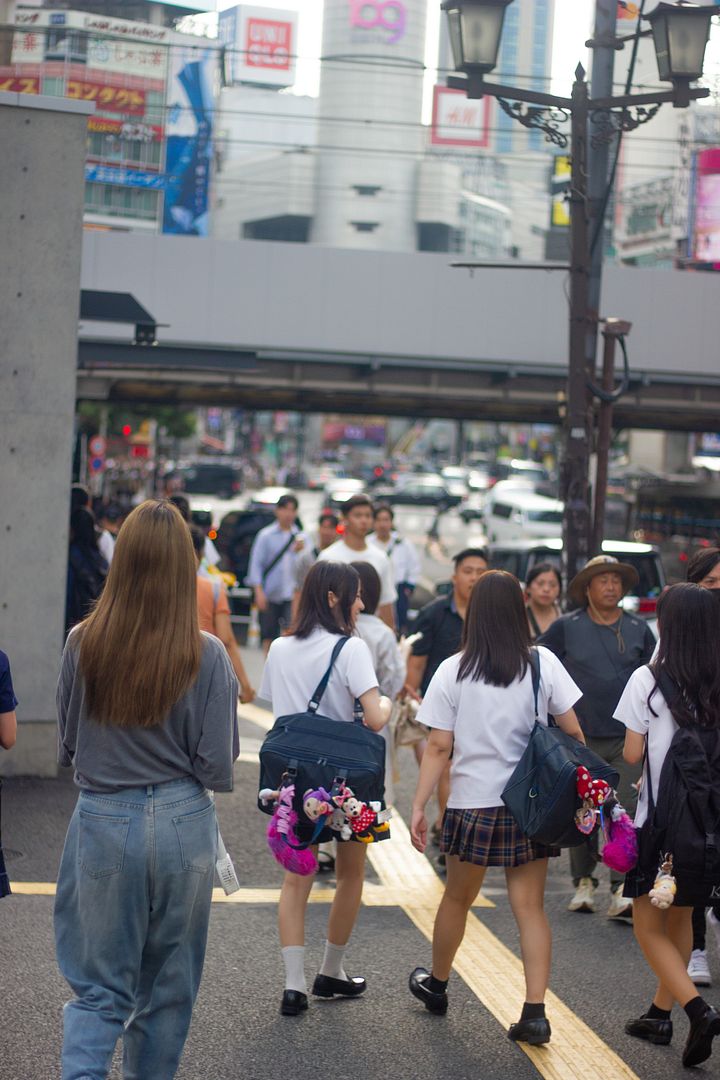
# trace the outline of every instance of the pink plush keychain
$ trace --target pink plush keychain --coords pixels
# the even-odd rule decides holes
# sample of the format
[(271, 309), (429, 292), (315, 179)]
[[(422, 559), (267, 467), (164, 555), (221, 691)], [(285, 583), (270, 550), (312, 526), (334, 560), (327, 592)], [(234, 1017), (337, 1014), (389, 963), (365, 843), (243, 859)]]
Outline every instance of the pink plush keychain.
[(610, 814), (603, 817), (603, 823), (605, 839), (602, 854), (602, 861), (611, 869), (624, 874), (628, 872), (636, 866), (638, 859), (638, 849), (637, 834), (633, 823), (626, 811), (619, 803), (615, 803), (612, 807)]
[(298, 816), (291, 806), (295, 790), (293, 785), (288, 785), (275, 792), (264, 788), (258, 795), (265, 804), (276, 799), (276, 807), (267, 828), (267, 839), (270, 850), (277, 862), (286, 869), (301, 876), (308, 876), (315, 873), (319, 867), (312, 849), (297, 850), (300, 841), (295, 832)]

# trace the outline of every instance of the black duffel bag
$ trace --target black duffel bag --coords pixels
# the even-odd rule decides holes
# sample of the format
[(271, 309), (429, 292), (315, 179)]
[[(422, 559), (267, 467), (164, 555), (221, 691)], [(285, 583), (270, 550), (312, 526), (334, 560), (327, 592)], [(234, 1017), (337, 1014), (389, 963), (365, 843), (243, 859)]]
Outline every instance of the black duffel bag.
[[(535, 724), (524, 752), (500, 797), (521, 830), (530, 840), (546, 846), (563, 847), (579, 846), (589, 837), (575, 825), (575, 813), (583, 806), (577, 790), (577, 766), (584, 765), (592, 779), (604, 779), (614, 790), (619, 782), (619, 774), (597, 754), (553, 724), (543, 725), (538, 718), (538, 693), (540, 681), (539, 654), (534, 649), (531, 658), (532, 680), (535, 709)], [(600, 825), (596, 820), (594, 832)]]
[[(260, 789), (279, 790), (281, 786), (292, 782), (296, 790), (293, 805), (300, 825), (313, 825), (303, 814), (303, 796), (306, 791), (323, 788), (329, 791), (342, 784), (351, 789), (357, 799), (368, 804), (376, 801), (384, 809), (385, 764), (386, 746), (384, 738), (364, 725), (360, 703), (356, 702), (355, 723), (335, 720), (318, 713), (318, 708), (338, 656), (349, 638), (343, 637), (334, 646), (329, 665), (304, 712), (278, 717), (263, 742), (260, 752)], [(258, 799), (258, 806), (265, 813), (272, 814), (275, 807)]]

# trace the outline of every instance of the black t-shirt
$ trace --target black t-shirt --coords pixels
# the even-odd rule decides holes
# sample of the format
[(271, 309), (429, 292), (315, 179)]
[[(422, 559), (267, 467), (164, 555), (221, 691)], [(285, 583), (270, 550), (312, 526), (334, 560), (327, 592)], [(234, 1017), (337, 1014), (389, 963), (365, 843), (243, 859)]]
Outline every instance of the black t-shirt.
[(584, 609), (559, 617), (538, 640), (537, 644), (545, 645), (557, 655), (583, 693), (583, 697), (574, 707), (586, 735), (602, 738), (623, 737), (625, 732), (624, 726), (612, 717), (627, 682), (634, 671), (651, 659), (656, 643), (654, 636), (646, 621), (623, 613), (620, 627), (625, 647), (621, 653), (615, 629), (595, 623)]
[(422, 633), (422, 638), (412, 646), (412, 655), (428, 657), (419, 692), (424, 695), (435, 671), (443, 661), (457, 652), (460, 646), (463, 628), (463, 620), (456, 608), (453, 593), (428, 603), (419, 611), (413, 632)]

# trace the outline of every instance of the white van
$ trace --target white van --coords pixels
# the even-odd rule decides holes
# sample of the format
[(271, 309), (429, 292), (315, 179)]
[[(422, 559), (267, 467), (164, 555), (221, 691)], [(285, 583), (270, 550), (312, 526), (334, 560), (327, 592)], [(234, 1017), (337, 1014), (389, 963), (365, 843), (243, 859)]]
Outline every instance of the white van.
[(512, 540), (561, 537), (564, 505), (558, 500), (546, 497), (518, 487), (510, 490), (498, 491), (494, 488), (487, 494), (484, 517), (485, 530), (490, 543)]

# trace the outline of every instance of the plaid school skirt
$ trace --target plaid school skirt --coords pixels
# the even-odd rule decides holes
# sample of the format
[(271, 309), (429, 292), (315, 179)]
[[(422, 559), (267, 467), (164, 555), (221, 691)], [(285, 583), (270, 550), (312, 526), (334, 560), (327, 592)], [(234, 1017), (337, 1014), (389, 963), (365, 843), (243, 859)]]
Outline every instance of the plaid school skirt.
[(506, 806), (492, 808), (470, 809), (447, 809), (443, 819), (440, 849), (445, 854), (458, 856), (460, 860), (481, 866), (516, 867), (538, 859), (560, 856), (561, 849), (533, 843), (522, 833)]

